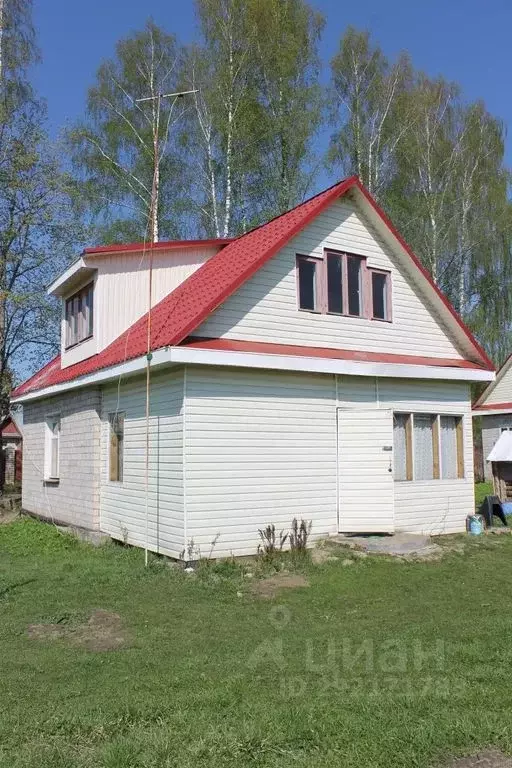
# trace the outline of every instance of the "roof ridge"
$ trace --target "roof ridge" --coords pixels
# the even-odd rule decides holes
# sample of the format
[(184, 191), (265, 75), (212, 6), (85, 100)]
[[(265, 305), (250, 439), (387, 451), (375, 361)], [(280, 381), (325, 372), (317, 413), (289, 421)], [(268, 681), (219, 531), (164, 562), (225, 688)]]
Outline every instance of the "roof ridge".
[(263, 227), (274, 222), (284, 216), (315, 200), (316, 198), (333, 190), (334, 188), (359, 179), (359, 178), (356, 174), (342, 179), (322, 190), (303, 201), (281, 213), (276, 215), (268, 220), (259, 224), (245, 232), (233, 238), (234, 242), (239, 240), (243, 237), (252, 233)]
[[(433, 299), (435, 294), (470, 342), (471, 353), (466, 352), (463, 357), (470, 360), (472, 356), (478, 359), (486, 369), (493, 370), (492, 364), (450, 303), (434, 283), (426, 270), (377, 203), (355, 175), (334, 184), (295, 207), (235, 238), (209, 258), (172, 291), (152, 307), (151, 351), (177, 345), (193, 332), (228, 298), (232, 295), (281, 249), (333, 202), (354, 188), (360, 192), (430, 286)], [(55, 365), (53, 370), (46, 367), (14, 391), (15, 397), (40, 388), (73, 380), (146, 354), (147, 342), (148, 312), (146, 312), (99, 353), (65, 368)], [(455, 336), (455, 325), (449, 327)]]

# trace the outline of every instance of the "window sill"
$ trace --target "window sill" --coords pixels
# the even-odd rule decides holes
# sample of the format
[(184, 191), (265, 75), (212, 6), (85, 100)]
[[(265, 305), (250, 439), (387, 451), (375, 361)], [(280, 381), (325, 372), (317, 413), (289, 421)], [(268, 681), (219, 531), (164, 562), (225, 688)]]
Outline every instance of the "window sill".
[(378, 322), (390, 324), (392, 323), (392, 319), (388, 319), (372, 317), (370, 319), (374, 322)]
[(464, 477), (459, 477), (457, 478), (440, 478), (428, 480), (422, 480), (418, 479), (414, 480), (400, 480), (394, 479), (395, 484), (396, 483), (414, 485), (414, 486), (423, 485), (442, 484), (460, 482), (464, 482), (468, 479)]
[(60, 481), (60, 478), (56, 478), (48, 477), (49, 478), (44, 478), (44, 481), (43, 481), (45, 485), (58, 485)]
[(66, 352), (68, 351), (76, 348), (87, 341), (91, 340), (95, 334), (91, 334), (86, 337), (75, 343), (65, 346), (64, 351)]

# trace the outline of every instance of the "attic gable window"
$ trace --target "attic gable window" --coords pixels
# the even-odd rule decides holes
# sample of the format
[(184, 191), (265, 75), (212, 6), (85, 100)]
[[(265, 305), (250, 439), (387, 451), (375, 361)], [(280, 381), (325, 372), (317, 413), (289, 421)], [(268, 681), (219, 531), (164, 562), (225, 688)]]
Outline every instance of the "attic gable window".
[(300, 309), (312, 311), (320, 311), (320, 306), (319, 287), (318, 260), (305, 256), (297, 256), (297, 277), (299, 304)]
[(66, 349), (80, 343), (93, 336), (93, 283), (90, 283), (65, 301), (65, 316), (66, 336), (65, 345)]
[(296, 255), (298, 309), (322, 313), (391, 321), (391, 285), (389, 272), (368, 267), (366, 257), (350, 253), (326, 250), (323, 257), (312, 257), (304, 255)]
[(387, 321), (391, 321), (391, 277), (389, 272), (370, 268), (368, 271), (371, 282), (370, 286), (371, 294), (372, 319)]

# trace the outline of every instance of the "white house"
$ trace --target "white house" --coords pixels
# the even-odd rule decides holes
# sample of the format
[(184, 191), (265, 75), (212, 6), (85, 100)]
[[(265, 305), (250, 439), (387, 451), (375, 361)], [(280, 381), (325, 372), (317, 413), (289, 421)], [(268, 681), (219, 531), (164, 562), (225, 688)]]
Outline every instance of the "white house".
[[(40, 516), (105, 532), (118, 539), (178, 558), (191, 543), (207, 555), (215, 538), (214, 556), (253, 554), (259, 542), (258, 529), (271, 523), (286, 530), (294, 517), (312, 520), (312, 540), (339, 532), (451, 532), (464, 530), (466, 516), (474, 510), (470, 383), (494, 379), (492, 363), (356, 176), (340, 182), (292, 210), (234, 240), (159, 243), (147, 250), (141, 244), (88, 249), (48, 290), (62, 299), (62, 353), (14, 392), (13, 400), (24, 407), (23, 508)], [(153, 307), (148, 314), (149, 270), (151, 258)], [(151, 351), (147, 389), (148, 337)], [(146, 392), (149, 396), (149, 418), (146, 422)]]
[(512, 354), (497, 373), (494, 381), (490, 383), (475, 403), (473, 409), (473, 416), (482, 418), (482, 441), (485, 476), (486, 480), (492, 480), (492, 462), (488, 459), (502, 433), (512, 430)]

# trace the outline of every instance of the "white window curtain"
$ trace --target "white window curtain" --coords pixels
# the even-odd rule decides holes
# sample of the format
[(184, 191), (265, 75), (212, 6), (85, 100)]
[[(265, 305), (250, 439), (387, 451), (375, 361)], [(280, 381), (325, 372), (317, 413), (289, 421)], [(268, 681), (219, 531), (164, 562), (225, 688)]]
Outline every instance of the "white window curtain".
[(432, 428), (433, 422), (433, 418), (431, 415), (415, 414), (413, 423), (414, 427), (414, 480), (433, 480), (433, 432)]
[(441, 424), (441, 473), (443, 479), (457, 479), (457, 434), (456, 436), (457, 420), (455, 416), (441, 416), (440, 422)]
[(60, 425), (60, 418), (56, 417), (50, 419), (48, 423), (48, 452), (47, 473), (50, 478), (55, 479), (59, 478), (59, 471)]
[(406, 454), (406, 425), (408, 416), (405, 414), (394, 414), (394, 443), (393, 447), (394, 465), (394, 481), (407, 480), (406, 467), (406, 463), (407, 459)]

